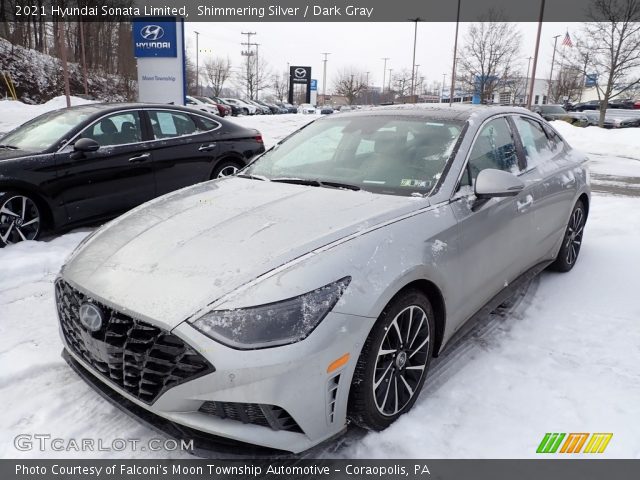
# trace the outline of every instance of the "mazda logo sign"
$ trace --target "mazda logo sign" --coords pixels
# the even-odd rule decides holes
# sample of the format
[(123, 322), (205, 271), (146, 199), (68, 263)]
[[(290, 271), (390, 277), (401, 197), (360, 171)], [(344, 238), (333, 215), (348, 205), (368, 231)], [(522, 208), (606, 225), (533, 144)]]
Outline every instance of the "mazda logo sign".
[(161, 26), (155, 25), (145, 25), (140, 31), (141, 36), (146, 40), (155, 41), (161, 39), (164, 35), (164, 30)]
[(91, 303), (83, 303), (80, 307), (79, 311), (80, 321), (85, 328), (91, 332), (95, 332), (99, 331), (102, 326), (103, 322), (103, 313), (99, 307)]
[(294, 74), (296, 78), (305, 78), (306, 76), (306, 69), (304, 68), (297, 68), (294, 70)]

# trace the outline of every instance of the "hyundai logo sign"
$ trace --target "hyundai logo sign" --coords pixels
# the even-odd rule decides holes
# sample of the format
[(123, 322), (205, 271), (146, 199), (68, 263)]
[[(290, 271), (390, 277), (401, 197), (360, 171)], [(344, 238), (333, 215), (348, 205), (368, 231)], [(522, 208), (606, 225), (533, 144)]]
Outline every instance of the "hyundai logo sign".
[(163, 21), (159, 18), (152, 21), (148, 19), (135, 19), (133, 31), (134, 43), (134, 55), (136, 58), (145, 57), (177, 57), (177, 45), (176, 24), (175, 19), (171, 20)]
[(304, 68), (296, 68), (294, 72), (295, 77), (301, 79), (306, 77), (306, 69)]
[(85, 302), (80, 307), (79, 311), (80, 321), (85, 328), (91, 332), (95, 332), (99, 331), (102, 326), (103, 322), (103, 313), (99, 307), (91, 303)]
[(146, 25), (141, 29), (140, 33), (142, 37), (146, 40), (155, 41), (161, 39), (164, 35), (164, 30), (161, 26), (157, 25)]

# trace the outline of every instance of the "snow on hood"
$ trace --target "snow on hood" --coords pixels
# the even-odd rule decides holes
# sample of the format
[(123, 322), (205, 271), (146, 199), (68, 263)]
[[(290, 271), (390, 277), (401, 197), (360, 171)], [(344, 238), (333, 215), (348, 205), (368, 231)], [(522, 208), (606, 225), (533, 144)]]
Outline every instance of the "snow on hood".
[(63, 277), (115, 307), (132, 315), (154, 321), (167, 328), (172, 328), (206, 305), (261, 275), (315, 249), (380, 222), (425, 206), (426, 199), (385, 195), (236, 178), (229, 178), (195, 186), (173, 193), (142, 206), (108, 224), (72, 255), (63, 270)]

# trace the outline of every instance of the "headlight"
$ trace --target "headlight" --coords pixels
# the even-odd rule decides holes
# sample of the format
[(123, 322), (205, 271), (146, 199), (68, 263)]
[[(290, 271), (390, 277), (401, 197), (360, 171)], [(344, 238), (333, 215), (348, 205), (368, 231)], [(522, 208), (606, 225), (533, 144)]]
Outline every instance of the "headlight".
[(273, 303), (241, 309), (212, 311), (192, 322), (191, 325), (202, 333), (219, 342), (236, 349), (258, 349), (294, 343), (305, 339), (333, 308), (349, 285), (352, 277), (345, 277), (335, 282), (299, 296)]

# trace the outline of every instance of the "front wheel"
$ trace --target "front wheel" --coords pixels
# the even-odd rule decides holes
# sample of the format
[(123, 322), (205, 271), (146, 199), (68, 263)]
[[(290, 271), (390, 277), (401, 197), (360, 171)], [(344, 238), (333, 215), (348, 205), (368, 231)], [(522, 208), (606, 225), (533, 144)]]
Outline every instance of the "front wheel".
[(36, 202), (30, 196), (14, 192), (5, 192), (0, 195), (0, 247), (28, 240), (36, 240), (41, 232), (41, 214)]
[(578, 201), (574, 207), (572, 212), (563, 238), (563, 242), (556, 259), (551, 265), (550, 269), (562, 272), (567, 272), (571, 270), (576, 263), (580, 250), (583, 238), (583, 233), (586, 221), (586, 213), (584, 205), (582, 201)]
[(214, 179), (221, 178), (229, 176), (234, 175), (242, 168), (239, 163), (234, 161), (226, 160), (219, 163), (216, 167), (213, 173), (211, 178)]
[(382, 313), (367, 338), (357, 363), (349, 397), (348, 416), (354, 423), (364, 428), (379, 431), (388, 427), (401, 415), (410, 410), (418, 397), (424, 383), (433, 351), (434, 329), (434, 314), (428, 298), (420, 290), (412, 289), (401, 293), (395, 297)]

